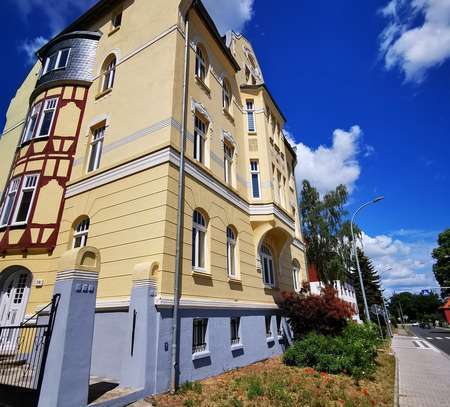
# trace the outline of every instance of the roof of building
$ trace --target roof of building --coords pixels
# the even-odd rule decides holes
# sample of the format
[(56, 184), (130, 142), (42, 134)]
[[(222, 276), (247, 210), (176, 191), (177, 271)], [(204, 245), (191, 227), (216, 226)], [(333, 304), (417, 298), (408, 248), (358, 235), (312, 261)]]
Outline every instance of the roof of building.
[[(37, 52), (38, 57), (42, 55), (48, 47), (62, 36), (73, 31), (88, 30), (91, 23), (96, 20), (101, 13), (108, 10), (112, 6), (121, 0), (100, 0), (78, 18), (70, 24), (62, 31), (40, 49)], [(200, 0), (193, 0), (191, 4), (197, 11), (219, 47), (225, 54), (236, 71), (240, 71), (240, 66), (225, 43), (226, 39), (221, 36), (213, 20)]]

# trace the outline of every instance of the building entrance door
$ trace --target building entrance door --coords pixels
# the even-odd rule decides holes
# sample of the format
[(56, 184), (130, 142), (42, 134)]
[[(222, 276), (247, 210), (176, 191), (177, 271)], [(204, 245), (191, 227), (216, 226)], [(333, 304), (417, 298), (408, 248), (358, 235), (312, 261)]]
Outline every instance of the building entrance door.
[[(30, 288), (31, 273), (26, 270), (23, 270), (15, 272), (6, 279), (0, 293), (0, 328), (18, 325), (22, 322), (24, 316)], [(5, 345), (13, 340), (10, 334), (11, 330), (1, 330), (0, 339), (0, 345)], [(9, 343), (8, 349), (15, 349), (15, 344), (13, 343)]]

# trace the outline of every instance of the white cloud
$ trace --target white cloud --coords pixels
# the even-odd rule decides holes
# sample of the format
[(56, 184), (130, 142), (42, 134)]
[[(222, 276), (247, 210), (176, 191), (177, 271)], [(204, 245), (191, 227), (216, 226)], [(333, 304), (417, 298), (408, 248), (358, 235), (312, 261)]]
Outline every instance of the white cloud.
[(254, 0), (203, 0), (204, 4), (208, 11), (211, 15), (219, 30), (222, 34), (229, 30), (233, 30), (237, 32), (242, 31), (246, 23), (252, 19), (254, 12)]
[(354, 188), (355, 183), (360, 176), (361, 170), (357, 157), (360, 150), (360, 142), (362, 131), (360, 127), (356, 125), (351, 127), (349, 131), (337, 129), (333, 132), (333, 140), (332, 147), (320, 146), (315, 150), (301, 143), (296, 144), (292, 136), (288, 132), (286, 135), (291, 144), (296, 147), (298, 160), (298, 164), (295, 170), (296, 181), (299, 183), (306, 179), (322, 194), (334, 189), (340, 184), (346, 185), (350, 193)]
[[(17, 7), (23, 19), (26, 23), (30, 23), (31, 15), (39, 14), (39, 21), (43, 28), (43, 33), (35, 38), (31, 39), (26, 39), (19, 47), (19, 51), (24, 52), (27, 56), (29, 64), (34, 62), (34, 53), (43, 45), (48, 41), (43, 37), (52, 37), (59, 33), (70, 21), (85, 11), (97, 1), (95, 0), (11, 0)], [(44, 18), (41, 17), (43, 13)]]
[(26, 40), (20, 45), (19, 49), (27, 54), (28, 62), (29, 63), (31, 64), (34, 63), (36, 58), (35, 55), (36, 51), (42, 47), (42, 46), (48, 42), (48, 40), (41, 36), (39, 36), (34, 39), (30, 40)]
[(450, 0), (391, 0), (381, 11), (382, 15), (389, 20), (380, 37), (380, 51), (384, 58), (385, 66), (388, 70), (398, 67), (404, 74), (406, 81), (413, 81), (419, 83), (423, 80), (427, 71), (431, 68), (441, 65), (450, 58)]
[[(390, 293), (394, 291), (418, 291), (430, 287), (436, 287), (437, 285), (432, 272), (432, 263), (431, 252), (434, 245), (432, 239), (425, 240), (420, 238), (416, 240), (406, 242), (406, 241), (386, 235), (380, 235), (372, 237), (364, 233), (362, 234), (362, 245), (365, 253), (372, 261), (375, 267), (381, 274), (383, 287)], [(401, 233), (395, 234), (398, 236), (426, 236), (432, 234), (427, 232), (423, 232), (419, 235), (415, 233), (411, 235), (408, 230), (400, 229)], [(384, 271), (391, 268), (391, 270)]]

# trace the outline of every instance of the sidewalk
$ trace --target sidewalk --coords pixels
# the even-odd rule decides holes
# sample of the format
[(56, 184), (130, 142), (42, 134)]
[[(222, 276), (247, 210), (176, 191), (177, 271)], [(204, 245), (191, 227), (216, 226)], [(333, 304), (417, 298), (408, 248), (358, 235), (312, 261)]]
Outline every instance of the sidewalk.
[(438, 407), (450, 405), (450, 358), (443, 354), (428, 342), (418, 337), (395, 335), (393, 339), (392, 346), (398, 362), (399, 388), (399, 407)]

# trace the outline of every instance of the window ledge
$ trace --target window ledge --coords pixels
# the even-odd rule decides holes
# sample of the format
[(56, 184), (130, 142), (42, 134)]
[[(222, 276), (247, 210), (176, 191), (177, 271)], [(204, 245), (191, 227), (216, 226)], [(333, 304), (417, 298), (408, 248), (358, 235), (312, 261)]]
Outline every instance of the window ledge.
[(235, 351), (244, 349), (244, 348), (243, 344), (239, 343), (240, 344), (231, 345), (231, 351)]
[(97, 100), (103, 97), (112, 92), (112, 88), (109, 88), (107, 89), (103, 91), (102, 91), (95, 96), (95, 100)]
[(251, 135), (257, 135), (257, 134), (256, 130), (252, 131), (248, 131), (248, 134)]
[(267, 343), (271, 343), (275, 342), (275, 340), (273, 336), (269, 337), (266, 337), (266, 341)]
[(230, 114), (229, 107), (227, 110), (224, 106), (223, 109), (222, 108), (224, 114), (230, 121), (234, 123), (234, 118), (231, 113)]
[(121, 26), (118, 26), (114, 28), (108, 33), (108, 36), (110, 36), (114, 34), (115, 33), (120, 30)]
[(231, 283), (238, 284), (242, 284), (242, 280), (240, 278), (236, 277), (234, 277), (228, 276), (228, 282)]
[(211, 355), (209, 351), (205, 351), (201, 352), (197, 352), (192, 354), (192, 360), (197, 360), (205, 358), (210, 357), (210, 354)]
[(283, 335), (279, 335), (278, 333), (277, 337), (278, 341), (282, 341), (284, 339)]
[(198, 276), (211, 278), (212, 277), (211, 273), (207, 270), (203, 268), (193, 268), (192, 271), (193, 276)]
[(209, 95), (210, 95), (211, 91), (207, 84), (201, 78), (196, 75), (195, 74), (195, 79), (198, 85)]

